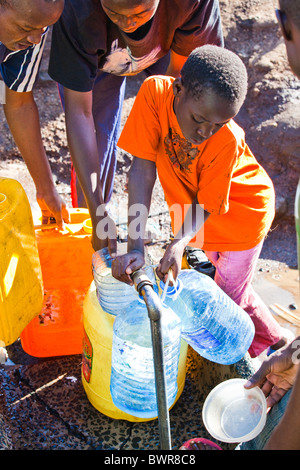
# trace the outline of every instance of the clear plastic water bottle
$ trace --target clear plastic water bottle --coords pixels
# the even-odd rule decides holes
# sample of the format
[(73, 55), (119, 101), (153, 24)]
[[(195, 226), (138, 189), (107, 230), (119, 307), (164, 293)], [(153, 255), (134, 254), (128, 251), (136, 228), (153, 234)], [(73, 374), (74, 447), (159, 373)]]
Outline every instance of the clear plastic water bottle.
[(116, 315), (125, 308), (124, 307), (134, 300), (138, 298), (138, 294), (134, 286), (129, 285), (119, 281), (113, 277), (111, 272), (112, 260), (107, 248), (105, 248), (94, 253), (92, 259), (92, 264), (94, 281), (96, 286), (97, 298), (102, 309), (109, 314)]
[[(111, 271), (112, 259), (107, 248), (98, 251), (93, 254), (92, 259), (93, 276), (98, 300), (101, 307), (105, 312), (114, 315), (119, 314), (128, 304), (137, 299), (139, 295), (134, 286), (131, 286), (114, 278)], [(156, 292), (158, 292), (153, 267), (149, 266), (144, 268), (147, 275), (153, 284)]]
[(191, 269), (187, 269), (180, 272), (173, 286), (169, 286), (161, 281), (160, 284), (164, 294), (163, 303), (168, 306), (180, 317), (182, 324), (182, 338), (196, 351), (203, 357), (211, 361), (222, 364), (233, 364), (240, 360), (245, 354), (253, 341), (254, 333), (254, 325), (249, 315), (232, 300), (210, 277)]
[[(110, 389), (113, 403), (121, 410), (133, 416), (143, 418), (156, 418), (158, 414), (156, 395), (155, 375), (150, 321), (145, 301), (138, 299), (132, 303), (115, 318), (113, 329), (112, 362)], [(161, 328), (164, 348), (163, 348), (165, 371), (167, 403), (169, 408), (174, 403), (177, 393), (177, 381), (180, 344), (181, 322), (177, 315), (168, 307), (163, 307), (161, 318)]]

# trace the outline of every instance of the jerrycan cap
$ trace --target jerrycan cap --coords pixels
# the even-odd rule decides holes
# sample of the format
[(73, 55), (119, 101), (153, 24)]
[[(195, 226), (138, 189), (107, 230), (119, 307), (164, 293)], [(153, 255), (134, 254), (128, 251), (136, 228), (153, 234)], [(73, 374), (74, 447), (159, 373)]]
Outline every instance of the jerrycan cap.
[(90, 218), (85, 220), (84, 221), (82, 225), (83, 230), (85, 233), (90, 234), (92, 233), (92, 222)]

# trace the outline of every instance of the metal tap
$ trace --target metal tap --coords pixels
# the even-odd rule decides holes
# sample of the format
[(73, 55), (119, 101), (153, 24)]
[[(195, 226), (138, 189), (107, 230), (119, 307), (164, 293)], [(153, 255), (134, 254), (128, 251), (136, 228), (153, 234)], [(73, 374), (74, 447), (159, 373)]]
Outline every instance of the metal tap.
[(158, 296), (155, 292), (151, 281), (143, 270), (139, 269), (131, 275), (136, 289), (143, 298), (145, 302), (150, 320), (152, 341), (155, 376), (156, 394), (157, 398), (158, 416), (160, 435), (161, 450), (171, 450), (170, 424), (169, 419), (169, 412), (167, 402), (165, 373), (163, 347), (163, 340), (161, 327), (162, 305)]

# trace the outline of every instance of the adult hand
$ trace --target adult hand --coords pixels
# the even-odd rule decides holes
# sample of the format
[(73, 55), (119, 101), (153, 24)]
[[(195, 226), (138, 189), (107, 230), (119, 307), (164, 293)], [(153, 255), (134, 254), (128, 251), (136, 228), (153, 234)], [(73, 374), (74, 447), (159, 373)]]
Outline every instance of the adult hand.
[(56, 223), (60, 229), (63, 229), (63, 223), (70, 223), (70, 215), (65, 203), (58, 193), (54, 187), (52, 191), (44, 194), (37, 192), (36, 194), (36, 198), (42, 213), (42, 223), (44, 224), (48, 223), (50, 217), (53, 217), (55, 219)]
[(281, 399), (294, 384), (299, 366), (299, 360), (296, 353), (300, 342), (299, 340), (294, 340), (291, 344), (275, 352), (264, 361), (259, 369), (248, 381), (245, 385), (245, 388), (250, 389), (257, 385), (261, 388), (267, 399), (267, 407), (271, 407), (281, 400)]
[(112, 262), (112, 274), (116, 279), (120, 281), (128, 284), (133, 286), (133, 280), (132, 282), (131, 274), (144, 266), (145, 262), (143, 253), (137, 250), (133, 250), (125, 255), (117, 256)]

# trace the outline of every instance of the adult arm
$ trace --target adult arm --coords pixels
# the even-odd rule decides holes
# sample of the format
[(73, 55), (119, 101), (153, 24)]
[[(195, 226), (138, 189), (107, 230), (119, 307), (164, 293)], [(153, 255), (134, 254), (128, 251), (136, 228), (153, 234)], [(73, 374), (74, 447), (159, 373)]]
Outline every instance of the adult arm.
[(275, 352), (264, 361), (259, 369), (248, 381), (244, 386), (248, 389), (258, 386), (261, 388), (267, 398), (267, 406), (271, 407), (275, 404), (285, 395), (287, 391), (291, 389), (295, 381), (299, 369), (300, 349), (299, 351), (300, 341), (300, 336), (288, 345)]
[(134, 271), (140, 268), (144, 265), (144, 238), (146, 225), (150, 208), (152, 193), (156, 178), (156, 166), (155, 162), (138, 158), (134, 158), (129, 172), (128, 183), (128, 253), (122, 256), (115, 258), (112, 263), (112, 275), (117, 279), (131, 285), (133, 284), (132, 280), (130, 276)]
[(175, 52), (172, 49), (170, 52), (170, 60), (166, 73), (167, 76), (171, 76), (176, 78), (180, 76), (180, 73), (182, 68), (184, 64), (187, 59), (187, 56), (180, 55)]
[(300, 450), (300, 370), (299, 368), (292, 391), (284, 414), (281, 420), (273, 432), (269, 440), (263, 450)]
[(55, 217), (57, 223), (61, 228), (63, 225), (63, 221), (69, 222), (69, 214), (65, 203), (58, 194), (53, 181), (51, 170), (42, 141), (40, 128), (39, 113), (32, 92), (15, 92), (6, 87), (6, 103), (4, 106), (4, 110), (7, 121), (13, 137), (25, 162), (36, 187), (36, 199), (41, 209), (44, 223), (51, 216)]
[(93, 227), (92, 240), (92, 244), (95, 251), (99, 250), (107, 246), (112, 256), (116, 251), (116, 228), (114, 223), (107, 213), (103, 197), (102, 189), (100, 181), (100, 166), (96, 138), (94, 121), (92, 113), (92, 91), (84, 92), (78, 92), (64, 87), (66, 127), (68, 143), (78, 179), (84, 194), (91, 218)]

